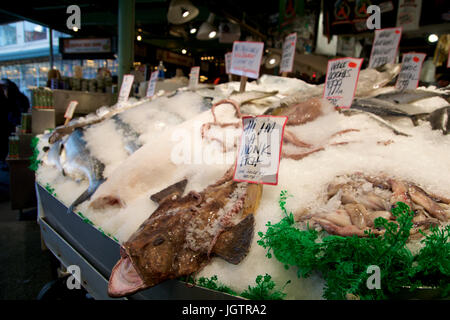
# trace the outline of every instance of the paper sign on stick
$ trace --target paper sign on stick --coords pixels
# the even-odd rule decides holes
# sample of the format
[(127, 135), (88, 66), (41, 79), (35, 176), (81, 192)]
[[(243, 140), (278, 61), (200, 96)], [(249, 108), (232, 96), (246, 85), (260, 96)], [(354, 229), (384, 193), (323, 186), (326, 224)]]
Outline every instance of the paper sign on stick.
[(146, 97), (150, 98), (151, 97), (155, 94), (156, 83), (158, 78), (158, 71), (155, 71), (151, 73), (151, 77), (150, 78), (148, 87), (146, 95)]
[(278, 184), (278, 174), (284, 129), (288, 118), (284, 116), (275, 116), (263, 115), (254, 117), (250, 116), (243, 117), (243, 132), (234, 174), (233, 180), (254, 183), (258, 183), (274, 185)]
[(375, 34), (368, 68), (375, 68), (379, 66), (383, 65), (387, 63), (394, 63), (397, 53), (402, 33), (402, 27), (396, 28), (387, 28), (383, 29), (375, 30)]
[(350, 107), (355, 93), (360, 70), (363, 60), (364, 59), (345, 57), (347, 58), (341, 58), (330, 60), (328, 61), (328, 65), (323, 97), (329, 100), (333, 104), (338, 107)]
[(189, 80), (189, 88), (191, 89), (195, 89), (198, 85), (199, 81), (200, 67), (196, 66), (191, 68)]
[(422, 53), (404, 53), (403, 57), (401, 69), (399, 74), (397, 80), (395, 87), (400, 90), (412, 89), (413, 90), (417, 88), (419, 81), (422, 65), (424, 61), (426, 54)]
[(297, 33), (294, 33), (290, 34), (286, 37), (284, 42), (283, 47), (282, 57), (280, 65), (280, 73), (285, 72), (292, 72), (293, 68), (293, 64), (295, 55), (296, 44), (297, 40)]
[(70, 101), (69, 105), (68, 106), (64, 115), (64, 118), (69, 119), (71, 119), (73, 116), (75, 110), (78, 104), (78, 101)]
[(231, 68), (230, 72), (236, 75), (243, 76), (254, 79), (258, 78), (264, 46), (264, 42), (262, 42), (235, 41), (233, 44), (232, 59)]
[(231, 63), (232, 59), (232, 54), (233, 53), (229, 52), (225, 54), (225, 66), (226, 74), (230, 74)]
[(120, 91), (118, 101), (121, 102), (127, 101), (133, 84), (134, 79), (134, 75), (130, 74), (125, 74), (127, 75), (124, 75)]

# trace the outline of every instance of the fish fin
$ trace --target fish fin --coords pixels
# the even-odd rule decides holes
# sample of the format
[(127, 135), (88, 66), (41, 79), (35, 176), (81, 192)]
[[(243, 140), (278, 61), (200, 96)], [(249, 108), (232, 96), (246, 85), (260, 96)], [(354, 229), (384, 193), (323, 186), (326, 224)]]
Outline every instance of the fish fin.
[(158, 204), (162, 202), (162, 200), (173, 194), (177, 194), (181, 196), (183, 194), (187, 184), (187, 178), (176, 183), (171, 185), (155, 194), (151, 195), (150, 199), (154, 201)]
[(95, 192), (100, 185), (106, 180), (104, 179), (103, 179), (96, 182), (91, 186), (90, 186), (68, 207), (67, 213), (72, 213), (76, 206), (77, 206), (90, 198)]
[(247, 254), (253, 237), (254, 225), (254, 218), (253, 214), (248, 214), (241, 222), (220, 234), (212, 251), (215, 254), (231, 264), (239, 264)]

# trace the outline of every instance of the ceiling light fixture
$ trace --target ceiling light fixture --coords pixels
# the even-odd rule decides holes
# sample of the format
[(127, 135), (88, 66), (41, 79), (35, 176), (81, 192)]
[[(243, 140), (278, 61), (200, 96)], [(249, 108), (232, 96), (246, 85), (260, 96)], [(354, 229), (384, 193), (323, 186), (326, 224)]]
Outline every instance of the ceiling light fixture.
[(181, 50), (182, 54), (186, 54), (187, 52), (187, 50), (185, 49), (183, 49)]
[(142, 40), (142, 36), (140, 35), (137, 36), (137, 41), (141, 41)]
[(197, 31), (198, 30), (194, 27), (190, 29), (190, 33), (193, 34), (195, 34)]
[(211, 12), (207, 20), (208, 21), (203, 22), (199, 29), (198, 33), (197, 34), (197, 39), (202, 40), (211, 40), (217, 37), (217, 29), (213, 24), (215, 16), (215, 14)]
[(189, 0), (172, 0), (170, 3), (168, 12), (167, 17), (169, 23), (178, 25), (183, 24), (192, 20), (197, 17), (199, 13), (199, 9), (192, 4)]

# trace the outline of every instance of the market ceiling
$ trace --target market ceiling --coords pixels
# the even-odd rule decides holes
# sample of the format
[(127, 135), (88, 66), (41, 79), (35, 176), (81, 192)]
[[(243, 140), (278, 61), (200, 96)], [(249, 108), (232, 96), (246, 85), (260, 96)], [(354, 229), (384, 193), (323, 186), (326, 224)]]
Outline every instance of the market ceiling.
[[(135, 0), (135, 15), (136, 31), (141, 30), (142, 42), (153, 46), (174, 49), (182, 47), (190, 47), (199, 53), (203, 51), (222, 50), (231, 46), (230, 44), (221, 44), (218, 40), (200, 41), (195, 39), (195, 35), (190, 35), (188, 29), (192, 26), (199, 27), (208, 17), (211, 12), (216, 14), (215, 25), (222, 21), (229, 21), (241, 24), (241, 33), (259, 37), (263, 39), (273, 25), (270, 18), (278, 13), (279, 5), (277, 1), (207, 0), (190, 0), (199, 10), (199, 15), (193, 20), (183, 25), (182, 28), (186, 31), (184, 36), (173, 36), (174, 31), (180, 33), (176, 26), (168, 23), (167, 16), (170, 0)], [(117, 36), (118, 10), (118, 0), (77, 1), (69, 0), (44, 0), (31, 2), (25, 5), (20, 1), (3, 1), (0, 10), (0, 24), (22, 20), (26, 20), (49, 27), (58, 31), (71, 34), (75, 37), (112, 36)], [(79, 31), (75, 32), (67, 28), (66, 21), (69, 15), (66, 11), (68, 6), (77, 4), (81, 10), (81, 27)]]

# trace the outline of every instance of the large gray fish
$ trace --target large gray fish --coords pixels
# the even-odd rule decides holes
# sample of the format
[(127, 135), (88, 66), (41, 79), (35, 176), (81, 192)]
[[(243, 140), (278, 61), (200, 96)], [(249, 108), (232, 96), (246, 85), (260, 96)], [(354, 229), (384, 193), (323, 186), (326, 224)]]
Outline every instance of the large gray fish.
[(68, 208), (68, 212), (71, 213), (75, 207), (91, 197), (91, 196), (97, 189), (100, 184), (104, 182), (103, 172), (105, 167), (104, 164), (90, 154), (89, 150), (86, 145), (86, 142), (83, 137), (83, 130), (77, 127), (64, 144), (65, 156), (66, 157), (65, 164), (65, 168), (67, 173), (76, 175), (80, 175), (88, 179), (89, 183), (88, 189), (79, 196)]
[(388, 101), (375, 98), (355, 98), (351, 106), (351, 109), (355, 109), (374, 114), (381, 117), (399, 117), (408, 118), (412, 121), (414, 125), (417, 125), (419, 119), (425, 118), (429, 113), (423, 113), (413, 114), (403, 111), (408, 109), (408, 105), (398, 105), (394, 103)]
[(434, 97), (441, 97), (448, 100), (449, 94), (444, 92), (438, 93), (433, 91), (429, 91), (417, 89), (415, 90), (396, 90), (391, 92), (380, 94), (374, 97), (375, 98), (387, 101), (398, 104), (407, 104), (415, 102), (424, 99)]

